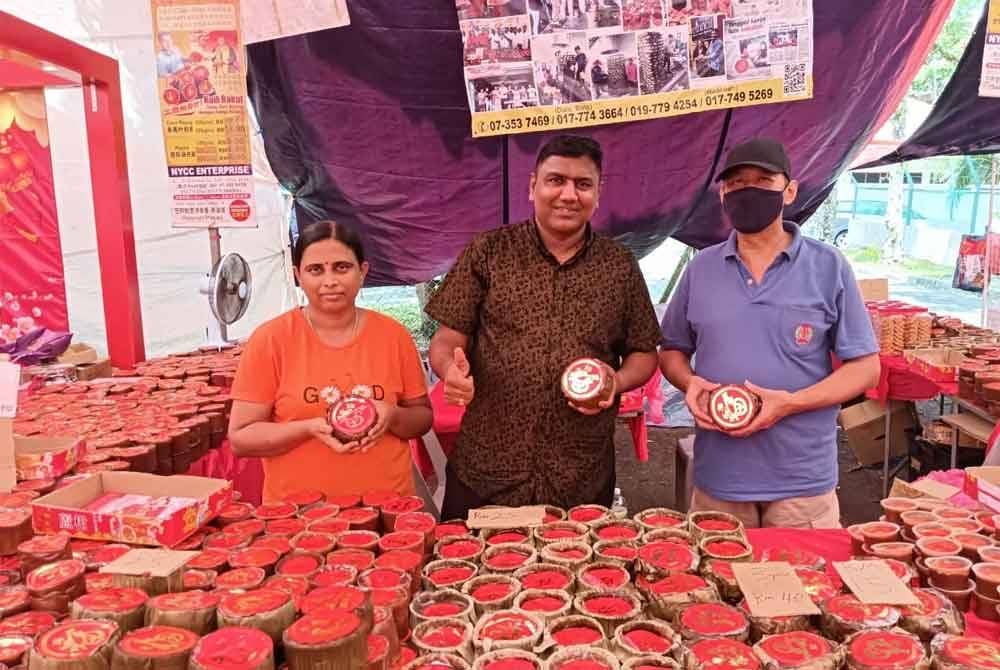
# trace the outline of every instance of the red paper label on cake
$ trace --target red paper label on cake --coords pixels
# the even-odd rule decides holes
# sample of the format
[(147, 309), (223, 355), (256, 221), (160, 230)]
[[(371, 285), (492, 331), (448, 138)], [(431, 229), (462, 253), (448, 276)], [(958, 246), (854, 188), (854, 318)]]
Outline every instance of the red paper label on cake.
[(554, 547), (549, 549), (549, 550), (554, 557), (566, 560), (580, 560), (587, 557), (587, 553), (583, 548), (575, 547)]
[(478, 634), (480, 640), (507, 641), (515, 641), (532, 637), (537, 631), (537, 624), (529, 617), (513, 612), (505, 612), (491, 615), (488, 620), (480, 629)]
[(691, 548), (686, 545), (667, 541), (656, 541), (640, 547), (638, 557), (658, 569), (670, 571), (690, 571), (696, 563), (696, 557)]
[(55, 625), (55, 617), (52, 613), (37, 611), (26, 612), (9, 617), (0, 622), (0, 634), (22, 634), (34, 637), (41, 633), (50, 629)]
[(422, 607), (421, 614), (426, 617), (437, 618), (448, 618), (460, 615), (466, 609), (461, 605), (454, 602), (435, 602)]
[(557, 570), (552, 570), (542, 569), (523, 575), (520, 579), (522, 586), (526, 589), (555, 590), (565, 589), (572, 582), (572, 577)]
[(231, 554), (228, 560), (229, 564), (234, 568), (249, 567), (264, 567), (273, 565), (279, 560), (281, 556), (278, 551), (265, 548), (254, 547), (236, 551)]
[(602, 547), (596, 550), (598, 555), (602, 557), (607, 557), (630, 561), (634, 560), (638, 555), (638, 548), (628, 545), (623, 544), (619, 545), (612, 545)]
[(684, 523), (684, 519), (679, 517), (660, 513), (652, 513), (641, 517), (642, 522), (648, 525), (658, 528), (675, 528)]
[(68, 559), (45, 565), (38, 568), (29, 573), (26, 578), (26, 586), (30, 591), (43, 592), (63, 586), (75, 579), (82, 577), (86, 569), (84, 563), (75, 559)]
[(589, 614), (600, 617), (617, 618), (627, 616), (635, 610), (634, 603), (627, 599), (615, 596), (598, 596), (586, 599), (583, 604), (583, 609)]
[(224, 527), (222, 532), (225, 534), (236, 535), (242, 537), (252, 537), (261, 534), (265, 531), (266, 525), (265, 521), (261, 519), (246, 519), (246, 520), (234, 522)]
[(399, 605), (407, 603), (409, 599), (409, 591), (401, 587), (396, 587), (392, 588), (370, 588), (373, 605), (376, 607), (394, 608)]
[(8, 612), (16, 608), (22, 607), (29, 602), (29, 593), (25, 588), (20, 586), (14, 587), (0, 587), (0, 611)]
[(794, 567), (814, 568), (823, 563), (823, 559), (813, 552), (797, 547), (784, 546), (770, 548), (763, 553), (763, 561), (787, 562)]
[(350, 548), (363, 548), (371, 546), (376, 546), (380, 537), (375, 533), (370, 531), (348, 531), (340, 534), (337, 538), (337, 542), (341, 547)]
[(362, 496), (362, 505), (372, 507), (380, 508), (387, 503), (400, 497), (395, 491), (387, 490), (375, 490), (366, 492)]
[(565, 370), (562, 377), (561, 384), (564, 395), (569, 399), (578, 403), (590, 401), (602, 395), (608, 383), (606, 368), (597, 359), (583, 358), (572, 362)]
[(511, 550), (497, 552), (484, 561), (487, 567), (494, 569), (510, 569), (522, 566), (529, 560), (530, 556), (528, 553)]
[(368, 662), (372, 663), (384, 658), (388, 655), (389, 641), (384, 635), (372, 634), (367, 637), (368, 657)]
[(306, 530), (306, 522), (301, 519), (295, 518), (285, 518), (267, 521), (266, 530), (269, 534), (276, 535), (280, 535), (293, 536)]
[(119, 648), (128, 655), (146, 658), (160, 658), (184, 653), (193, 649), (199, 640), (199, 636), (195, 633), (185, 629), (168, 626), (150, 626), (129, 632), (119, 643)]
[(940, 614), (944, 608), (944, 604), (940, 596), (925, 590), (914, 589), (913, 593), (919, 601), (919, 604), (899, 607), (902, 615), (906, 617), (934, 617)]
[(584, 534), (568, 528), (549, 528), (541, 531), (541, 537), (546, 540), (550, 541), (565, 540), (573, 540), (582, 538)]
[(434, 529), (436, 524), (433, 515), (425, 512), (409, 512), (400, 515), (396, 520), (395, 527), (396, 531), (408, 531), (417, 532), (424, 535), (430, 532)]
[(943, 644), (941, 655), (943, 659), (952, 663), (961, 664), (981, 670), (1000, 670), (1000, 643), (991, 640), (968, 637), (961, 637), (951, 636)]
[(313, 532), (326, 534), (336, 536), (350, 529), (350, 523), (348, 520), (335, 517), (326, 517), (309, 524), (308, 529)]
[(195, 590), (185, 592), (165, 594), (155, 597), (149, 601), (149, 608), (165, 611), (193, 611), (217, 607), (222, 597), (216, 593)]
[(361, 626), (361, 621), (355, 614), (347, 612), (341, 612), (323, 616), (305, 616), (295, 622), (286, 631), (289, 640), (294, 643), (305, 645), (321, 645), (339, 640), (355, 632)]
[(673, 643), (662, 635), (652, 630), (637, 628), (627, 632), (622, 635), (627, 645), (640, 652), (647, 653), (665, 654), (672, 649)]
[(624, 525), (610, 525), (601, 528), (597, 531), (597, 535), (600, 540), (636, 540), (639, 536), (639, 532), (630, 526)]
[(185, 590), (202, 589), (209, 589), (213, 587), (216, 575), (212, 571), (192, 570), (185, 570), (183, 577), (183, 582)]
[(202, 546), (207, 550), (213, 550), (228, 551), (240, 548), (248, 544), (249, 538), (236, 534), (232, 534), (220, 532), (206, 538)]
[(841, 593), (841, 590), (831, 578), (825, 573), (814, 570), (802, 568), (797, 568), (795, 571), (801, 582), (805, 591), (815, 603), (823, 602)]
[(783, 667), (795, 667), (829, 656), (834, 651), (830, 642), (814, 633), (803, 631), (796, 631), (765, 637), (759, 644), (761, 650)]
[(749, 552), (748, 548), (740, 542), (729, 540), (712, 541), (705, 544), (705, 551), (710, 554), (725, 558), (733, 558), (745, 555)]
[(491, 546), (495, 546), (500, 544), (511, 543), (517, 544), (526, 542), (528, 538), (526, 534), (518, 531), (505, 531), (492, 535), (487, 539), (487, 543)]
[(339, 549), (328, 554), (326, 558), (327, 565), (336, 565), (340, 564), (347, 565), (354, 567), (361, 571), (368, 569), (374, 564), (375, 558), (374, 553), (368, 550), (348, 549)]
[(581, 576), (582, 581), (592, 586), (614, 589), (622, 587), (629, 582), (630, 578), (628, 572), (621, 568), (595, 566), (586, 569)]
[(107, 644), (118, 630), (118, 624), (104, 620), (74, 620), (62, 624), (43, 633), (36, 639), (35, 650), (40, 656), (57, 660), (86, 660)]
[(581, 523), (591, 523), (604, 518), (607, 516), (607, 511), (597, 506), (581, 506), (568, 511), (568, 520)]
[(479, 602), (491, 602), (501, 600), (509, 596), (512, 592), (512, 588), (510, 584), (503, 582), (490, 582), (481, 585), (472, 590), (471, 594), (472, 598)]
[(740, 642), (726, 639), (709, 639), (699, 641), (690, 646), (690, 650), (699, 665), (699, 669), (710, 670), (758, 670), (761, 666), (760, 662), (750, 647)]
[(639, 585), (651, 590), (658, 594), (664, 595), (684, 593), (688, 593), (695, 590), (707, 587), (707, 582), (699, 576), (686, 573), (674, 573), (663, 578), (653, 582), (648, 581), (645, 577), (639, 577), (637, 581)]
[(603, 635), (600, 630), (587, 626), (568, 626), (552, 632), (552, 637), (560, 646), (588, 645), (593, 644), (601, 640)]
[(735, 580), (735, 575), (732, 562), (716, 559), (711, 559), (708, 563), (708, 570), (713, 574), (723, 579), (730, 580)]
[(909, 670), (925, 656), (921, 642), (910, 635), (885, 631), (868, 631), (860, 634), (853, 638), (849, 646), (849, 655), (854, 663), (870, 668), (883, 668), (887, 670)]
[(485, 663), (482, 670), (538, 670), (538, 664), (530, 659), (517, 657), (508, 657)]
[(382, 537), (379, 543), (380, 548), (384, 551), (407, 549), (418, 547), (422, 547), (424, 543), (424, 536), (417, 532), (397, 530)]
[(423, 554), (414, 551), (402, 550), (395, 550), (381, 554), (373, 563), (378, 567), (391, 568), (398, 569), (405, 572), (414, 573), (423, 563)]
[(717, 426), (724, 430), (739, 430), (751, 424), (759, 409), (759, 398), (745, 387), (737, 385), (725, 385), (719, 387), (712, 392), (709, 398), (709, 415)]
[(438, 553), (443, 559), (464, 559), (475, 556), (482, 551), (483, 546), (480, 540), (469, 538), (471, 539), (460, 539), (449, 542), (441, 546)]
[(86, 554), (87, 561), (92, 564), (105, 565), (114, 561), (131, 551), (131, 547), (121, 544), (111, 544), (97, 549)]
[(230, 595), (223, 598), (219, 605), (219, 611), (226, 616), (237, 617), (247, 617), (276, 610), (288, 603), (290, 598), (289, 594), (277, 589), (259, 589), (250, 592)]
[(321, 503), (299, 513), (300, 518), (307, 522), (307, 523), (330, 517), (334, 517), (340, 512), (340, 508), (336, 505), (328, 503)]
[(420, 638), (420, 642), (427, 646), (438, 649), (446, 649), (455, 647), (463, 643), (465, 639), (466, 631), (465, 627), (455, 624), (445, 624), (438, 626), (429, 628)]
[(699, 635), (712, 636), (736, 635), (747, 627), (746, 617), (737, 610), (725, 605), (709, 603), (690, 605), (681, 614), (680, 623), (689, 630)]
[(302, 600), (302, 609), (304, 613), (309, 614), (316, 610), (352, 612), (363, 607), (367, 599), (367, 594), (356, 587), (326, 587), (313, 590)]
[(883, 605), (872, 605), (863, 603), (854, 596), (849, 594), (834, 597), (827, 601), (826, 608), (829, 613), (851, 623), (862, 623), (868, 621), (881, 621), (891, 616), (893, 608)]
[(463, 566), (455, 566), (436, 569), (427, 575), (428, 579), (436, 586), (441, 587), (453, 585), (467, 580), (472, 577), (475, 571), (472, 568)]
[[(384, 513), (399, 515), (406, 513), (418, 512), (424, 508), (424, 502), (419, 496), (400, 496), (383, 503), (381, 507)], [(397, 522), (397, 530), (398, 528), (398, 520)]]
[(227, 505), (220, 511), (219, 518), (224, 521), (236, 521), (244, 519), (251, 515), (254, 509), (250, 503), (235, 502)]
[(140, 589), (134, 588), (112, 588), (105, 590), (87, 594), (78, 598), (76, 602), (84, 609), (99, 612), (120, 613), (135, 609), (143, 605), (148, 599), (148, 595)]
[(234, 590), (255, 588), (261, 584), (267, 573), (261, 568), (255, 567), (237, 568), (221, 574), (216, 579), (216, 587), (220, 589)]
[(435, 526), (434, 536), (437, 541), (445, 537), (469, 535), (471, 531), (461, 522), (452, 522), (448, 523), (440, 523)]
[(63, 551), (69, 543), (69, 535), (53, 535), (37, 536), (18, 545), (18, 551), (24, 553), (55, 553)]
[(305, 531), (295, 536), (291, 542), (292, 546), (296, 549), (319, 553), (325, 553), (331, 551), (336, 543), (336, 537), (322, 533)]
[(297, 511), (297, 506), (289, 503), (271, 503), (258, 506), (255, 511), (255, 515), (258, 519), (269, 520), (273, 520), (285, 518), (293, 516)]
[(366, 398), (348, 395), (342, 398), (336, 403), (330, 406), (328, 414), (328, 420), (337, 438), (346, 441), (354, 441), (359, 440), (369, 433), (378, 421), (378, 410), (373, 401)]
[(316, 556), (305, 554), (299, 555), (290, 555), (285, 558), (276, 571), (281, 575), (296, 576), (304, 576), (312, 574), (321, 567), (321, 560)]
[[(343, 565), (326, 565), (309, 578), (316, 587), (348, 586), (357, 578), (357, 570), (351, 566)], [(286, 577), (289, 579), (299, 579), (294, 577)]]
[(307, 594), (311, 587), (310, 583), (306, 580), (301, 578), (284, 576), (273, 576), (266, 581), (262, 588), (273, 589), (283, 592), (295, 598), (299, 598)]
[(537, 612), (550, 613), (558, 611), (566, 606), (568, 602), (568, 596), (559, 597), (554, 595), (541, 595), (527, 598), (521, 601), (520, 608), (525, 611), (533, 611)]
[(324, 498), (323, 492), (312, 490), (303, 490), (285, 496), (283, 501), (301, 507), (303, 507), (321, 502)]
[(8, 665), (19, 665), (25, 654), (31, 647), (33, 643), (33, 639), (27, 635), (9, 634), (0, 635), (0, 663)]
[(192, 660), (207, 670), (250, 670), (258, 668), (264, 661), (273, 655), (273, 642), (267, 634), (257, 629), (249, 628), (227, 627), (204, 636), (197, 644), (192, 654)]
[(215, 570), (227, 564), (228, 560), (228, 553), (220, 550), (207, 550), (201, 552), (186, 563), (185, 567), (194, 569), (211, 570)]
[(550, 662), (550, 666), (555, 670), (610, 670), (610, 666), (606, 663), (593, 658), (579, 659), (566, 660), (558, 663), (557, 665)]
[(374, 588), (390, 588), (402, 586), (407, 573), (393, 568), (375, 568), (365, 572), (363, 576), (363, 585), (367, 585)]

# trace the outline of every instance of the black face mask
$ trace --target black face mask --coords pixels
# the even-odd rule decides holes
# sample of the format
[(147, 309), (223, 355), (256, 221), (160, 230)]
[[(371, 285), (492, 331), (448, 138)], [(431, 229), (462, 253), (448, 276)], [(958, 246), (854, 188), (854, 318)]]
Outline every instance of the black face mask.
[(784, 191), (777, 191), (755, 187), (746, 187), (738, 190), (727, 192), (723, 199), (723, 209), (731, 225), (739, 232), (747, 234), (759, 233), (766, 228), (779, 217), (783, 209)]

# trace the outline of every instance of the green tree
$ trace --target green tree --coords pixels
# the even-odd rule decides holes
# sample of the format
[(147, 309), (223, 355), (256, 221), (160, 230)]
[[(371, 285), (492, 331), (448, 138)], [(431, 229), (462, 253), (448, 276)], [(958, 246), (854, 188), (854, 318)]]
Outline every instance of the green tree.
[(935, 41), (924, 64), (913, 81), (908, 96), (932, 104), (937, 100), (953, 73), (962, 55), (984, 9), (985, 0), (957, 0), (938, 37)]

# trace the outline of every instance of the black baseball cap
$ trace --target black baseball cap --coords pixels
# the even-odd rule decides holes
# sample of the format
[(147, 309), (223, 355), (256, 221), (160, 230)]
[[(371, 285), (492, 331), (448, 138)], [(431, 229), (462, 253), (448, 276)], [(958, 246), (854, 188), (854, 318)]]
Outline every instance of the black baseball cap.
[(791, 181), (791, 165), (782, 143), (776, 140), (768, 138), (755, 138), (739, 145), (730, 150), (723, 168), (716, 178), (716, 182), (724, 179), (727, 173), (734, 168), (742, 166), (755, 166), (771, 172), (784, 174), (789, 181)]

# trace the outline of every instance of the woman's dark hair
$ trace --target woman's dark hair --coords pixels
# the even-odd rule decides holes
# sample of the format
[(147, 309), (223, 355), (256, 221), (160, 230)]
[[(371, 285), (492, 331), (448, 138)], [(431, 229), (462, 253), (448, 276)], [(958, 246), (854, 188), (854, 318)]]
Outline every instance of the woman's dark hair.
[(555, 156), (573, 158), (588, 157), (593, 161), (599, 173), (602, 173), (602, 164), (603, 152), (599, 142), (588, 137), (571, 135), (559, 135), (548, 141), (539, 151), (535, 165), (536, 170), (548, 157)]
[(314, 243), (330, 239), (340, 242), (352, 250), (359, 264), (366, 262), (361, 236), (355, 229), (348, 225), (327, 220), (307, 224), (301, 228), (292, 249), (292, 257), (294, 266), (299, 269), (305, 250)]

